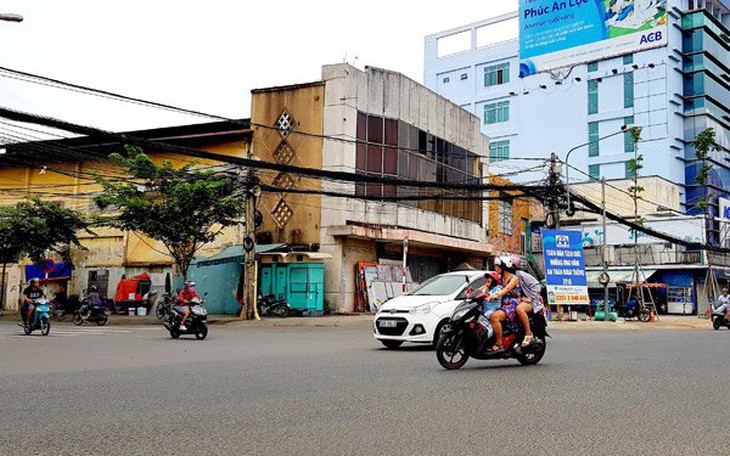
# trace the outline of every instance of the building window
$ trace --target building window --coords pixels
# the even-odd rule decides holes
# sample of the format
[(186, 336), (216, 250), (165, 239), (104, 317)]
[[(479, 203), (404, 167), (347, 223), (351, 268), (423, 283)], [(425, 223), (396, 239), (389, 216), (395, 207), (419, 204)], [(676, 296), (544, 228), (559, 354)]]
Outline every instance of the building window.
[(492, 124), (505, 122), (509, 121), (509, 101), (502, 102), (492, 103), (485, 105), (484, 110), (484, 124)]
[(590, 80), (588, 83), (588, 114), (594, 114), (598, 113), (598, 84), (599, 84), (597, 80)]
[(589, 150), (589, 157), (595, 157), (599, 156), (599, 124), (596, 122), (591, 122), (588, 126), (589, 134), (588, 132)]
[(509, 83), (510, 79), (510, 63), (508, 62), (506, 63), (500, 64), (486, 67), (484, 70), (485, 74), (484, 79), (484, 83), (485, 87), (495, 86), (504, 84)]
[(509, 160), (510, 156), (510, 141), (498, 141), (490, 142), (490, 162), (495, 163), (507, 160)]
[(630, 108), (634, 107), (634, 78), (633, 73), (624, 73), (624, 108)]
[(625, 164), (625, 178), (629, 179), (633, 179), (635, 176), (635, 174), (631, 168), (630, 164), (631, 163), (627, 161)]
[(513, 235), (513, 204), (511, 200), (499, 200), (499, 232), (506, 235)]
[(623, 55), (623, 64), (625, 65), (629, 65), (634, 63), (633, 54)]
[(587, 64), (588, 70), (588, 72), (593, 72), (598, 71), (598, 62), (591, 62)]
[(600, 180), (600, 165), (589, 165), (589, 175), (591, 180)]
[[(634, 153), (634, 145), (633, 140), (629, 131), (624, 133), (624, 149), (625, 153)], [(629, 116), (624, 119), (624, 123), (626, 126), (630, 126), (634, 124), (634, 116)]]

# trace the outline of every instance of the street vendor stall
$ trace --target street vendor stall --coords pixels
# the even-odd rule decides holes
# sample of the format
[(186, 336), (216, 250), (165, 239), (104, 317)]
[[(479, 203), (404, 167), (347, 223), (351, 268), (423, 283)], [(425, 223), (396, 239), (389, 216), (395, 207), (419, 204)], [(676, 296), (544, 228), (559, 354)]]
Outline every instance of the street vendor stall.
[(124, 278), (118, 283), (114, 301), (118, 311), (122, 310), (126, 312), (133, 308), (144, 307), (149, 311), (144, 300), (144, 296), (151, 291), (151, 281), (150, 277), (147, 273), (143, 273), (128, 279)]

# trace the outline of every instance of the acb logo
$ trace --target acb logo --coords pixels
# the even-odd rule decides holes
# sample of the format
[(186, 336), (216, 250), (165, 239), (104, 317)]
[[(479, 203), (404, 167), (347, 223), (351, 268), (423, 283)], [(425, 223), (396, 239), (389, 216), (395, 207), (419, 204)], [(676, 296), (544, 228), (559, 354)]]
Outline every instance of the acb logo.
[(661, 41), (663, 37), (663, 33), (660, 31), (649, 33), (641, 36), (640, 45), (642, 45)]

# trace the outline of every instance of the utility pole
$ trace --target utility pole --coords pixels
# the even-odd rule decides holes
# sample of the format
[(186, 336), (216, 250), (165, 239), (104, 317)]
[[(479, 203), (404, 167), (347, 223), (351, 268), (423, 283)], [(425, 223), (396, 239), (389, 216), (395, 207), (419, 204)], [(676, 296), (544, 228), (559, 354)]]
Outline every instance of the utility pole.
[(550, 172), (548, 182), (549, 186), (555, 190), (549, 201), (549, 212), (546, 220), (546, 224), (549, 228), (560, 229), (560, 211), (558, 194), (559, 196), (558, 188), (560, 185), (561, 173), (561, 169), (556, 152), (552, 153), (550, 161)]
[(403, 272), (402, 285), (402, 293), (405, 294), (407, 290), (406, 291), (407, 285), (407, 259), (409, 244), (409, 239), (407, 233), (403, 241), (403, 249), (402, 268)]
[[(259, 320), (257, 309), (257, 270), (255, 224), (255, 216), (257, 208), (257, 201), (261, 193), (261, 189), (258, 185), (258, 180), (255, 175), (254, 169), (249, 166), (246, 177), (245, 220), (244, 224), (243, 247), (244, 260), (243, 269), (244, 281), (243, 306), (241, 314), (241, 320), (254, 319)], [(250, 151), (248, 157), (252, 159)]]
[(604, 277), (602, 277), (604, 292), (604, 301), (605, 321), (609, 321), (610, 317), (609, 292), (608, 287), (609, 283), (607, 255), (607, 244), (606, 221), (606, 180), (604, 176), (601, 180), (602, 188), (602, 248), (601, 252)]

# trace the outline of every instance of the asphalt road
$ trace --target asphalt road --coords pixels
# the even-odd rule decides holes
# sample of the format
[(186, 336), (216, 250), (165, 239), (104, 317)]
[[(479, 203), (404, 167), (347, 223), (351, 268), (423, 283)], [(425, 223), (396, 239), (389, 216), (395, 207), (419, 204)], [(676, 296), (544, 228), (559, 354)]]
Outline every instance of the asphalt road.
[(0, 455), (76, 455), (223, 454), (314, 455), (366, 454), (423, 455), (469, 454), (542, 455), (724, 455), (730, 453), (730, 382), (730, 332), (709, 330), (555, 331), (544, 360), (539, 366), (523, 367), (512, 361), (488, 362), (471, 361), (459, 372), (441, 370), (432, 351), (417, 347), (393, 351), (382, 350), (365, 325), (341, 328), (247, 328), (213, 327), (208, 341), (170, 340), (160, 327), (93, 327), (53, 326), (50, 337), (21, 336), (19, 327), (4, 323), (0, 325)]

